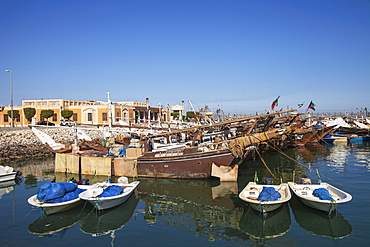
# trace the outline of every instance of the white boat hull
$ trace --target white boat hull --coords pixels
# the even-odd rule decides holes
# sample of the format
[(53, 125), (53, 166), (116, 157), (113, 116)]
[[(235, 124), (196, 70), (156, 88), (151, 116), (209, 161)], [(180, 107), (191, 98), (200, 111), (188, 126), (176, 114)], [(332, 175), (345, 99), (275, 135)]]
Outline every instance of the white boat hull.
[[(291, 195), (288, 184), (284, 183), (277, 185), (259, 185), (254, 182), (249, 182), (245, 188), (239, 193), (239, 198), (249, 203), (249, 204), (253, 209), (258, 211), (262, 213), (267, 213), (275, 210), (279, 208), (283, 203), (287, 202), (291, 199)], [(272, 187), (282, 195), (278, 200), (274, 201), (258, 201), (258, 197), (262, 190), (264, 186), (268, 187)]]
[(40, 201), (37, 199), (37, 195), (34, 195), (28, 199), (28, 203), (33, 206), (37, 207), (42, 208), (45, 214), (48, 215), (49, 215), (65, 211), (70, 209), (76, 206), (81, 202), (80, 198), (77, 198), (73, 200), (65, 202), (59, 203), (44, 203)]
[[(65, 211), (77, 206), (81, 203), (81, 199), (77, 198), (73, 200), (68, 201), (59, 203), (45, 203), (37, 199), (37, 194), (28, 198), (28, 203), (31, 205), (42, 209), (46, 215), (49, 215)], [(86, 189), (91, 188), (95, 185), (78, 185), (78, 188), (82, 189)]]
[(0, 182), (6, 182), (4, 181), (14, 180), (16, 176), (17, 172), (12, 172), (10, 173), (6, 173), (0, 174)]
[(115, 185), (119, 186), (124, 187), (124, 190), (120, 195), (108, 197), (96, 197), (101, 194), (106, 187), (94, 188), (89, 189), (84, 192), (82, 192), (79, 196), (80, 199), (87, 201), (90, 203), (99, 210), (103, 210), (115, 207), (124, 203), (131, 195), (135, 189), (139, 184), (139, 180), (131, 183), (112, 183), (107, 186)]
[[(331, 213), (333, 211), (337, 208), (338, 204), (350, 201), (353, 197), (351, 195), (327, 183), (315, 184), (297, 184), (292, 182), (288, 182), (290, 188), (294, 194), (298, 197), (301, 202), (307, 206), (327, 213)], [(324, 188), (328, 190), (330, 195), (334, 200), (322, 200), (318, 197), (317, 197), (312, 194), (314, 190), (320, 188)]]

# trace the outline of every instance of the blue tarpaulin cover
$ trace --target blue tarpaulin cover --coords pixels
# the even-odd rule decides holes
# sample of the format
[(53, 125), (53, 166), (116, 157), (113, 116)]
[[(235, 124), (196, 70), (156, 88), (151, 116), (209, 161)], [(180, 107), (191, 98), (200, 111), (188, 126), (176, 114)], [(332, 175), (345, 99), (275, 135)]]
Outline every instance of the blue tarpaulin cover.
[(119, 157), (126, 157), (126, 150), (130, 148), (137, 148), (135, 147), (126, 147), (122, 149), (117, 150), (121, 153), (119, 153)]
[(334, 198), (330, 197), (329, 192), (327, 189), (323, 188), (318, 188), (313, 191), (313, 195), (320, 198), (322, 200), (334, 200), (332, 199)]
[(47, 201), (44, 202), (49, 203), (59, 203), (68, 201), (73, 200), (78, 198), (80, 193), (86, 190), (78, 188), (77, 187), (75, 191), (68, 192), (63, 196), (62, 197)]
[(109, 186), (106, 188), (104, 190), (100, 195), (97, 196), (99, 197), (107, 197), (116, 196), (122, 193), (124, 189), (124, 188), (121, 187), (116, 185), (111, 185), (113, 186)]
[(55, 199), (63, 196), (67, 193), (73, 191), (77, 188), (77, 184), (73, 183), (65, 182), (60, 182), (58, 183), (47, 183), (41, 186), (37, 195), (37, 199), (42, 201), (46, 201)]
[(259, 195), (258, 200), (261, 201), (274, 201), (278, 200), (281, 196), (281, 194), (272, 187), (268, 187), (264, 186), (260, 194)]

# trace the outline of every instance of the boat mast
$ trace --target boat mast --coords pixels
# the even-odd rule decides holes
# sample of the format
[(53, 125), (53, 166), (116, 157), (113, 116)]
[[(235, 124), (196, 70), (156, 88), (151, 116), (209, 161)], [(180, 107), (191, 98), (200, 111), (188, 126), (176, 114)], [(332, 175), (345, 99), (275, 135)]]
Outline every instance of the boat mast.
[(108, 117), (109, 127), (109, 131), (111, 131), (112, 125), (112, 114), (111, 103), (110, 96), (110, 92), (105, 93), (107, 94), (108, 102)]

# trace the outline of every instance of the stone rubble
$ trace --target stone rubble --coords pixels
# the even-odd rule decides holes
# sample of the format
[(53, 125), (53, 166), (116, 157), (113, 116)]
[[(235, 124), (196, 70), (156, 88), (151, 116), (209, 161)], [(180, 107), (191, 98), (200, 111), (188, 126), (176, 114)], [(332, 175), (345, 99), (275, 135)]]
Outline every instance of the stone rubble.
[[(51, 156), (53, 155), (32, 131), (31, 128), (26, 127), (24, 128), (17, 128), (13, 129), (9, 128), (0, 128), (0, 163), (10, 160), (25, 158), (44, 156)], [(63, 143), (68, 145), (74, 143), (75, 139), (75, 135), (74, 128), (59, 128), (43, 127), (39, 127), (39, 130), (49, 135), (57, 142)], [(87, 130), (86, 133), (93, 139), (98, 138), (102, 138), (102, 131), (96, 130)]]

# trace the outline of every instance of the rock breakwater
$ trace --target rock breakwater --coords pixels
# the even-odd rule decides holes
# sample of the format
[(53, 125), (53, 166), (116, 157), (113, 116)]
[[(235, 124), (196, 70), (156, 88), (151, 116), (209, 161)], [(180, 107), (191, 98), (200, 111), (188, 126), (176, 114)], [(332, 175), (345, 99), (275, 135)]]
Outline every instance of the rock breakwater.
[[(46, 156), (51, 156), (53, 155), (31, 130), (31, 128), (26, 127), (24, 128), (18, 128), (14, 129), (10, 128), (0, 128), (0, 163), (3, 163), (9, 160), (24, 158)], [(38, 127), (41, 131), (47, 134), (52, 137), (55, 141), (66, 144), (70, 144), (74, 143), (75, 135), (74, 128), (64, 128)], [(92, 138), (101, 138), (102, 132), (97, 130), (90, 130), (85, 132)]]

